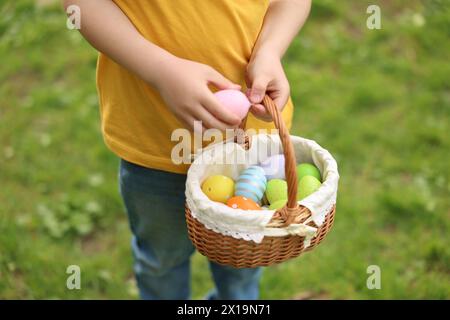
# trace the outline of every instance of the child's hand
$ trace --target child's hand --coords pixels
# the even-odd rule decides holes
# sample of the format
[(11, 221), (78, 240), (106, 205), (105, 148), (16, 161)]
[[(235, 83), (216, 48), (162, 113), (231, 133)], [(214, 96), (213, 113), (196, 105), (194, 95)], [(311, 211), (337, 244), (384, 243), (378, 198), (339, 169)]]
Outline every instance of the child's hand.
[(266, 53), (258, 53), (253, 57), (248, 65), (246, 78), (247, 82), (248, 90), (247, 94), (252, 104), (250, 111), (257, 117), (265, 121), (272, 121), (271, 117), (267, 112), (265, 108), (261, 103), (265, 94), (269, 95), (274, 101), (278, 108), (282, 110), (288, 101), (290, 93), (290, 87), (281, 63), (279, 56)]
[[(136, 29), (125, 14), (113, 1), (65, 0), (64, 4), (66, 8), (71, 5), (80, 6), (83, 16), (83, 27), (79, 30), (93, 46), (127, 69), (133, 72), (158, 90), (164, 100), (177, 118), (192, 128), (194, 120), (201, 120), (205, 128), (214, 128), (223, 129), (235, 127), (240, 123), (240, 119), (223, 107), (208, 88), (208, 84), (214, 85), (219, 89), (240, 89), (240, 86), (234, 84), (209, 66), (178, 58), (144, 38)], [(102, 12), (100, 20), (98, 12)]]
[(172, 57), (159, 69), (161, 70), (155, 83), (156, 88), (170, 109), (178, 119), (192, 129), (194, 121), (202, 121), (203, 129), (214, 128), (222, 130), (229, 128), (235, 128), (240, 124), (241, 120), (232, 113), (223, 107), (210, 90), (208, 85), (212, 85), (219, 89), (240, 89), (239, 85), (234, 84), (214, 69), (206, 65), (188, 60), (182, 59), (176, 57)]

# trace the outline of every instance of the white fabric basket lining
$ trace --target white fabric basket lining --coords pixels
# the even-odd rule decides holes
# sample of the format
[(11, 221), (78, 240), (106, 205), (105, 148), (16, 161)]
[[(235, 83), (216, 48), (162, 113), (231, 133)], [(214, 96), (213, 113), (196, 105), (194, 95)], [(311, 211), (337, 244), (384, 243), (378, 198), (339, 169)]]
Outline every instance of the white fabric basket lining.
[[(217, 174), (223, 174), (236, 180), (241, 172), (250, 165), (254, 165), (277, 153), (282, 153), (281, 141), (278, 135), (257, 134), (251, 137), (252, 141), (250, 149), (246, 151), (239, 145), (231, 141), (215, 144), (204, 149), (199, 156), (195, 159), (188, 172), (186, 184), (186, 202), (193, 216), (207, 228), (221, 234), (258, 243), (262, 241), (264, 236), (279, 237), (290, 235), (305, 236), (305, 246), (309, 246), (309, 242), (316, 234), (317, 228), (305, 225), (312, 220), (317, 227), (322, 225), (326, 216), (335, 205), (339, 178), (336, 162), (329, 152), (313, 141), (299, 137), (290, 136), (294, 147), (297, 163), (302, 163), (306, 162), (313, 163), (318, 167), (322, 175), (323, 182), (318, 191), (298, 202), (312, 212), (310, 219), (301, 224), (292, 224), (285, 228), (271, 228), (267, 226), (273, 215), (274, 210), (248, 211), (233, 209), (223, 204), (209, 200), (201, 189), (201, 183), (209, 176)], [(235, 157), (241, 161), (237, 164), (224, 164), (226, 157)], [(274, 152), (268, 154), (265, 150)]]

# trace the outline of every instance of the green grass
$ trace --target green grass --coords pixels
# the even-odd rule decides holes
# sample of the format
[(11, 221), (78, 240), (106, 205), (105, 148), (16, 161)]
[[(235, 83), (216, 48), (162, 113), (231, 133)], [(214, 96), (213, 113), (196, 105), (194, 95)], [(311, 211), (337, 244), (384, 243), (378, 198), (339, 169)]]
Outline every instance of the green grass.
[[(450, 186), (450, 91), (448, 54), (449, 50), (450, 6), (444, 1), (362, 1), (315, 0), (310, 20), (287, 54), (285, 64), (296, 108), (293, 133), (316, 140), (337, 157), (341, 177), (335, 226), (323, 244), (314, 251), (290, 262), (267, 268), (261, 286), (263, 298), (283, 299), (300, 297), (357, 299), (450, 298), (450, 252), (449, 248)], [(132, 272), (128, 225), (117, 189), (117, 159), (104, 146), (99, 128), (99, 116), (95, 85), (96, 52), (75, 32), (65, 29), (65, 16), (57, 4), (44, 5), (47, 1), (2, 1), (0, 11), (0, 298), (137, 298)], [(205, 258), (196, 254), (193, 263), (193, 291), (195, 298), (200, 298), (212, 285)], [(368, 30), (365, 26), (367, 5), (376, 3), (382, 7), (382, 30)], [(73, 263), (82, 268), (82, 291), (66, 290), (66, 267)], [(380, 266), (382, 274), (382, 290), (366, 289), (366, 268), (373, 264)]]

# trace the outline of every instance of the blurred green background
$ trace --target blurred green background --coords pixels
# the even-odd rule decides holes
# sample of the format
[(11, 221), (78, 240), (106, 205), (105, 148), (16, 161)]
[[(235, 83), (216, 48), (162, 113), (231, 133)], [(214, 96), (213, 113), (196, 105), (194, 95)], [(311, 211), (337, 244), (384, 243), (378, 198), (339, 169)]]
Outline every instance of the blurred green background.
[[(450, 1), (387, 0), (383, 1), (346, 0), (314, 0), (311, 18), (285, 57), (285, 67), (290, 80), (296, 109), (293, 133), (316, 140), (335, 156), (340, 166), (341, 177), (336, 220), (333, 230), (321, 246), (298, 259), (266, 269), (261, 286), (262, 298), (285, 299), (325, 299), (450, 298), (449, 202), (450, 188), (450, 41)], [(77, 32), (65, 29), (66, 18), (58, 1), (2, 0), (0, 6), (0, 298), (138, 298), (131, 266), (130, 233), (117, 188), (117, 158), (107, 150), (102, 141), (95, 84), (96, 53)], [(193, 261), (193, 298), (201, 298), (212, 285), (205, 258), (197, 254)], [(69, 291), (66, 287), (66, 267), (72, 264), (81, 266), (82, 290)], [(366, 28), (367, 6), (374, 3), (381, 7), (382, 30), (370, 30)], [(366, 286), (368, 265), (379, 265), (382, 273), (382, 290), (369, 290)]]

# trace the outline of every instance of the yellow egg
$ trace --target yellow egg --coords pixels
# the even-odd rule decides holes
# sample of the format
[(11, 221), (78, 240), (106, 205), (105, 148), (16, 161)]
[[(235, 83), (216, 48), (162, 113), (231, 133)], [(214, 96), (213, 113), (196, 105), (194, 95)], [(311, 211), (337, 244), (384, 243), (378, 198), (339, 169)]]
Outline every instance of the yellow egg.
[(215, 175), (209, 177), (203, 182), (202, 186), (202, 190), (205, 194), (210, 200), (225, 203), (233, 196), (234, 192), (234, 181), (230, 178), (226, 176), (222, 175)]

